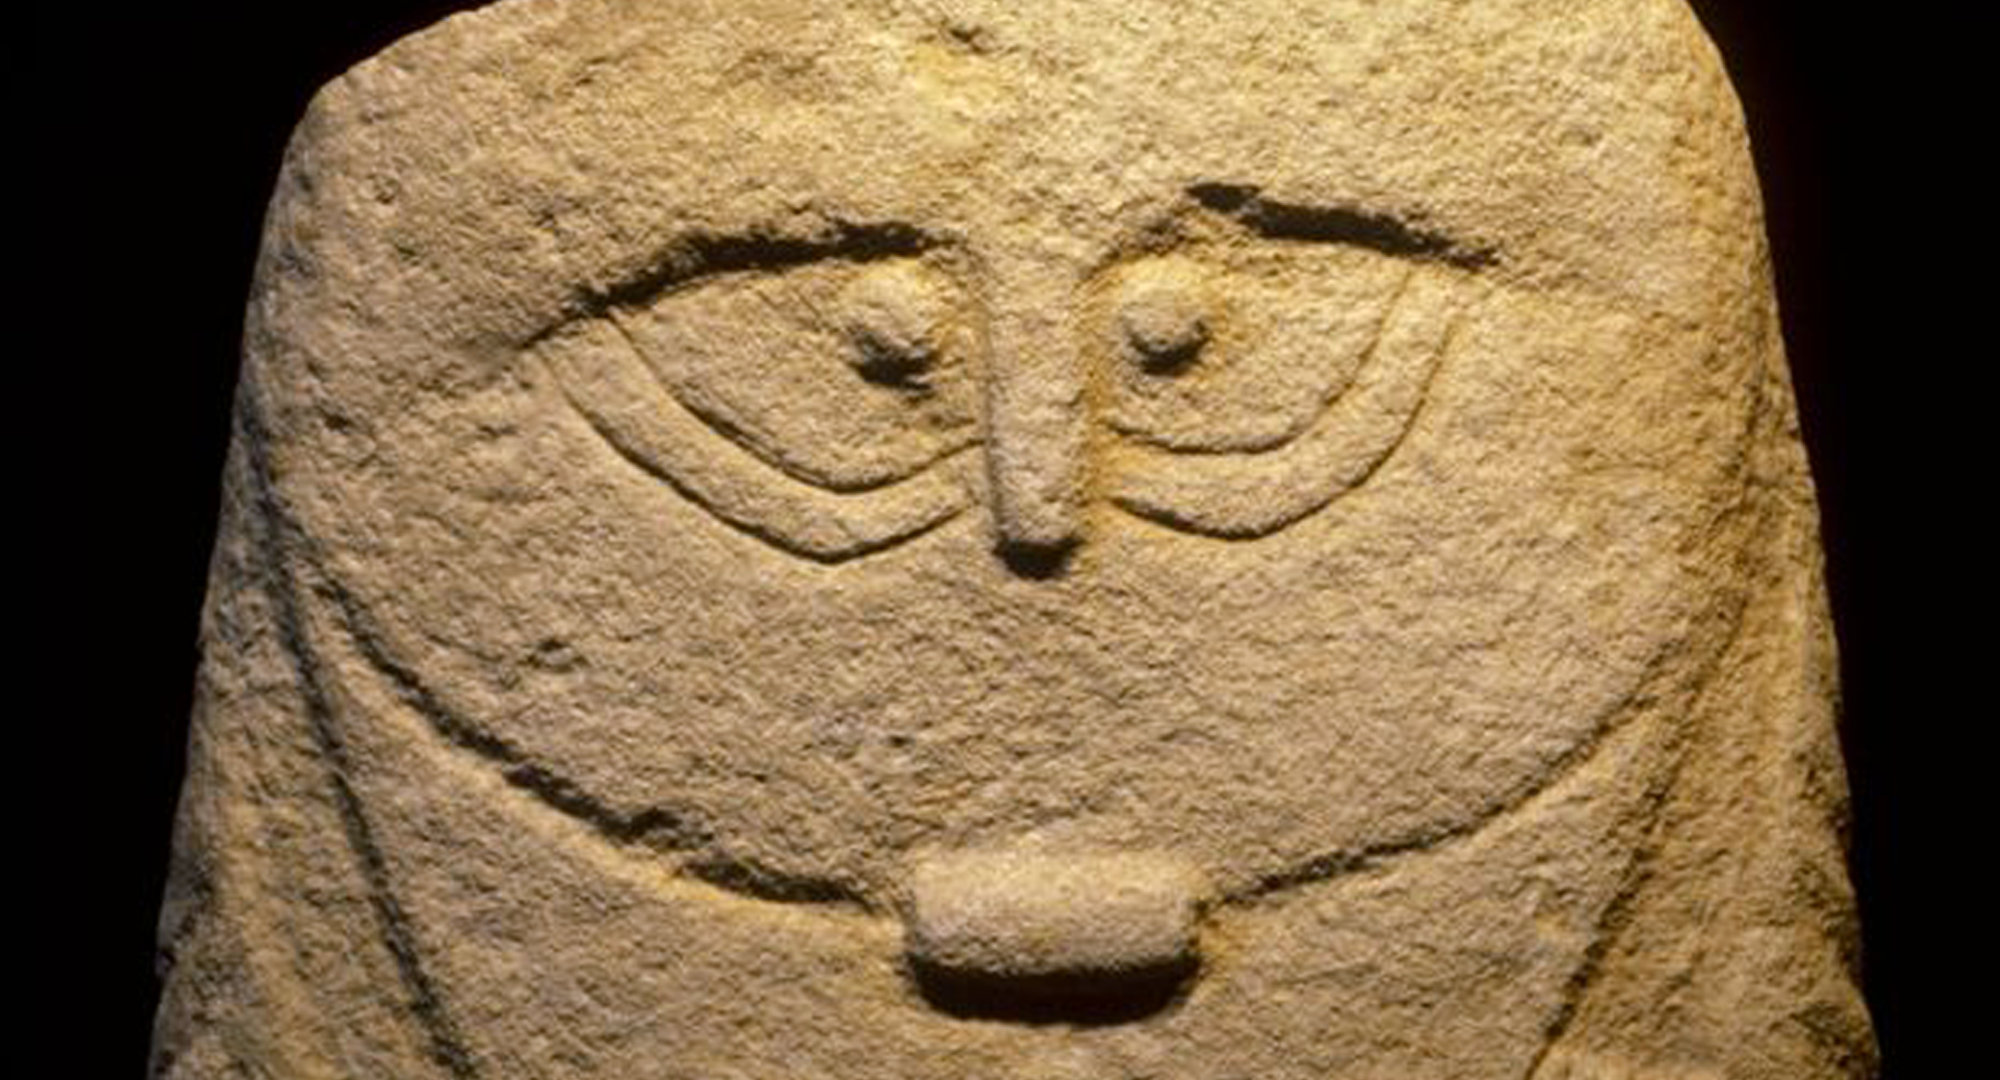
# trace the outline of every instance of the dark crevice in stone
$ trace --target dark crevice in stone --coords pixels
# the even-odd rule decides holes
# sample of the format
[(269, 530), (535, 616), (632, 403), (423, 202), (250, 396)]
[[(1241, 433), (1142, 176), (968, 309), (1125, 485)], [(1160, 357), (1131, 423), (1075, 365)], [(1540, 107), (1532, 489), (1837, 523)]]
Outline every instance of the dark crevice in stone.
[(1447, 264), (1463, 270), (1478, 270), (1496, 265), (1499, 259), (1493, 249), (1468, 247), (1451, 237), (1417, 228), (1390, 214), (1337, 206), (1310, 206), (1267, 199), (1255, 185), (1208, 182), (1190, 186), (1187, 193), (1205, 208), (1232, 218), (1260, 234), (1272, 239), (1360, 246), (1401, 258)]
[(1004, 541), (996, 546), (996, 553), (1011, 572), (1022, 578), (1041, 581), (1057, 579), (1066, 572), (1076, 547), (1075, 543), (1047, 544), (1033, 544), (1014, 541)]
[(630, 813), (621, 813), (585, 792), (577, 784), (538, 765), (519, 765), (506, 771), (503, 776), (512, 785), (527, 792), (549, 806), (584, 822), (610, 839), (625, 843), (638, 843), (664, 850), (686, 850), (698, 847), (713, 840), (708, 830), (669, 809), (653, 807)]
[(705, 856), (689, 863), (683, 869), (689, 876), (735, 893), (759, 899), (783, 903), (852, 906), (866, 910), (868, 906), (863, 896), (853, 886), (832, 879), (775, 870), (751, 860), (721, 856)]
[[(1429, 849), (1455, 836), (1456, 832), (1447, 831), (1425, 834), (1389, 844), (1378, 845), (1358, 851), (1335, 852), (1318, 856), (1257, 879), (1248, 887), (1230, 896), (1232, 901), (1246, 901), (1283, 893), (1294, 889), (1363, 871), (1399, 856)], [(1476, 825), (1463, 831), (1472, 832)]]
[(758, 231), (732, 234), (696, 233), (684, 236), (644, 268), (607, 286), (581, 289), (562, 319), (531, 337), (526, 344), (533, 346), (575, 320), (600, 317), (614, 309), (642, 307), (673, 291), (716, 276), (754, 271), (777, 272), (822, 261), (870, 262), (918, 256), (939, 246), (939, 239), (905, 223), (859, 223), (836, 220), (815, 234), (795, 235)]
[(908, 972), (920, 995), (932, 1008), (951, 1017), (1041, 1026), (1105, 1027), (1159, 1019), (1179, 1006), (1191, 991), (1199, 963), (1191, 956), (1143, 968), (1112, 971), (1073, 971), (1012, 975), (954, 969), (911, 958)]

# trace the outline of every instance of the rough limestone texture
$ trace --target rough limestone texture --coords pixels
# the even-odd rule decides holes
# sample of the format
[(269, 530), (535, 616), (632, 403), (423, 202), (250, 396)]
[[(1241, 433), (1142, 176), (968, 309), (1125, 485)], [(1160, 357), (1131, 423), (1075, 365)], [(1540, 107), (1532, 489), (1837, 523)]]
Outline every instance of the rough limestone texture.
[(316, 97), (285, 159), (252, 301), (173, 882), (161, 923), (166, 972), (155, 1077), (836, 1080), (1760, 1080), (1870, 1076), (1876, 1069), (1843, 859), (1844, 776), (1833, 737), (1834, 659), (1816, 533), (1741, 116), (1713, 49), (1678, 0), (512, 0), (446, 20), (357, 67)]

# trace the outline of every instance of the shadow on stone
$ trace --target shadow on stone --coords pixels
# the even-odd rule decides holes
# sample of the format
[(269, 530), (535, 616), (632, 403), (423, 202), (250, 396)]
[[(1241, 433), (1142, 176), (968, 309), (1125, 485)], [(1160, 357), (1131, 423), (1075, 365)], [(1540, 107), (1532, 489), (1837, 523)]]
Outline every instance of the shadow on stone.
[(1020, 577), (1033, 580), (1051, 580), (1061, 576), (1067, 570), (1074, 548), (1074, 544), (1044, 545), (1020, 543), (1001, 543), (995, 551), (1011, 572)]
[(1191, 956), (1172, 963), (1132, 970), (1036, 973), (1031, 975), (1005, 975), (949, 969), (915, 959), (910, 966), (912, 978), (925, 1001), (939, 1012), (956, 1018), (997, 1021), (1031, 1025), (1110, 1026), (1156, 1019), (1176, 1009), (1191, 990), (1198, 965)]

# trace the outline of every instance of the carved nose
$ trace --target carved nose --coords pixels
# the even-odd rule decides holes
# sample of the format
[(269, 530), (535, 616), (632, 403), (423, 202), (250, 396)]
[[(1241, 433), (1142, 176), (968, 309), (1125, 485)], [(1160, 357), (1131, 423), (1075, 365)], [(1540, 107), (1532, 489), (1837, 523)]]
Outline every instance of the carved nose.
[[(1086, 434), (1085, 371), (1078, 359), (1063, 297), (1051, 294), (1046, 301), (1021, 306), (995, 322), (992, 367), (987, 380), (987, 467), (997, 548), (1016, 568), (1031, 571), (1056, 565), (1079, 540)], [(1035, 289), (1034, 295), (1067, 292), (1060, 289)]]
[(1065, 855), (1011, 852), (981, 852), (948, 855), (920, 864), (913, 876), (905, 945), (910, 966), (928, 1000), (945, 1012), (1001, 1019), (1111, 1021), (1143, 1018), (1170, 1003), (1199, 965), (1197, 930), (1205, 890), (1199, 872), (1181, 860), (1149, 854)]

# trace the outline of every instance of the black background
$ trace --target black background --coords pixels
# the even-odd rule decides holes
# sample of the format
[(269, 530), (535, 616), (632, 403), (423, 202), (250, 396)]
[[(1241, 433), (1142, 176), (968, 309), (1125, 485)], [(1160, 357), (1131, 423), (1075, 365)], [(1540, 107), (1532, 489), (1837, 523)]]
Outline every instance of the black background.
[[(389, 42), (471, 2), (273, 2), (248, 8), (151, 5), (134, 12), (41, 9), (8, 50), (11, 180), (27, 179), (31, 193), (8, 204), (37, 245), (10, 260), (24, 280), (9, 321), (43, 340), (14, 359), (13, 429), (30, 433), (14, 460), (44, 509), (10, 529), (43, 549), (22, 574), (49, 605), (37, 622), (30, 681), (52, 687), (15, 725), (25, 733), (31, 798), (22, 820), (38, 863), (9, 882), (48, 909), (30, 933), (62, 938), (61, 961), (39, 967), (30, 983), (38, 1006), (63, 1015), (62, 1066), (36, 1075), (138, 1077), (156, 994), (152, 939), (185, 743), (197, 628), (246, 294), (263, 210), (288, 132), (314, 88)], [(1926, 230), (1908, 175), (1883, 164), (1884, 145), (1912, 141), (1901, 108), (1883, 93), (1929, 61), (1829, 3), (1695, 0), (1744, 98), (1764, 191), (1789, 351), (1822, 505), (1846, 699), (1843, 733), (1855, 798), (1854, 871), (1861, 898), (1866, 982), (1890, 1080), (1931, 1074), (1915, 1063), (1930, 1047), (1917, 929), (1925, 855), (1908, 844), (1916, 720), (1936, 706), (1913, 696), (1909, 556), (1909, 532), (1930, 522), (1907, 478), (1908, 447), (1926, 439), (1926, 423), (1883, 372), (1926, 361), (1897, 326), (1926, 264), (1910, 250)], [(71, 1034), (78, 1006), (88, 1006), (90, 1035)]]

